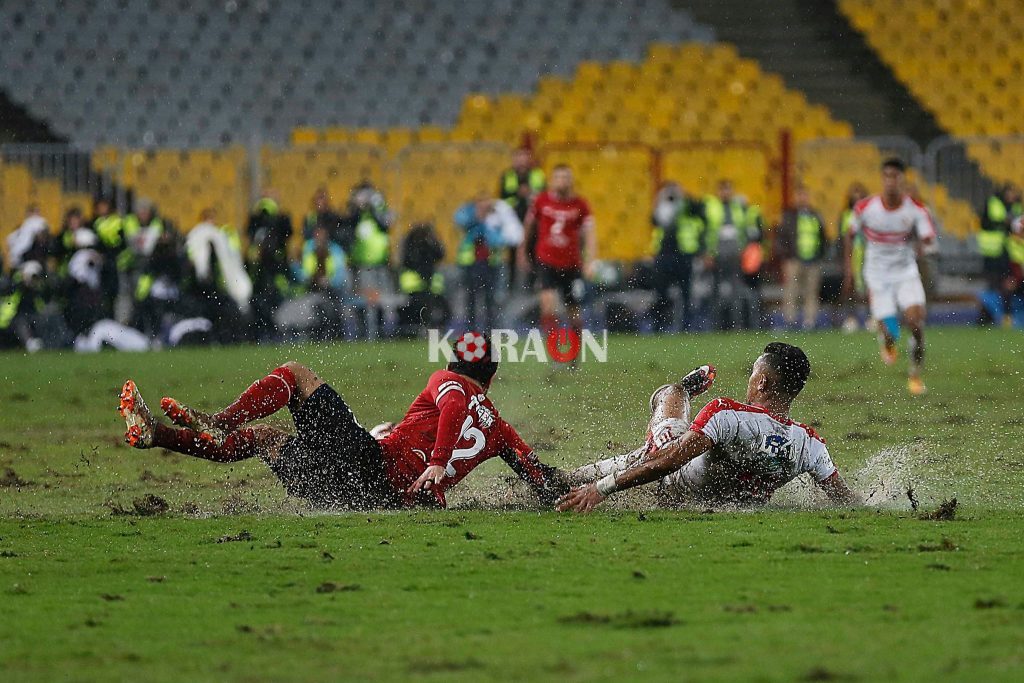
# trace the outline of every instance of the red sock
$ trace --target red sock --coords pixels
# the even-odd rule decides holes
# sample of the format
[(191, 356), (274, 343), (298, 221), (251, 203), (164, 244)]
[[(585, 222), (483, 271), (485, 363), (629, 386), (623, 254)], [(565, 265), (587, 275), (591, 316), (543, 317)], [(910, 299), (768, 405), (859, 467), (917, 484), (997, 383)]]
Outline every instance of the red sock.
[(245, 423), (270, 415), (287, 406), (297, 392), (294, 374), (288, 367), (281, 366), (265, 377), (255, 382), (232, 404), (213, 416), (217, 425), (226, 430), (233, 430)]
[(215, 461), (230, 462), (255, 456), (255, 446), (254, 431), (250, 429), (240, 429), (231, 433), (220, 447), (209, 440), (200, 438), (199, 434), (193, 430), (173, 428), (162, 424), (156, 424), (154, 430), (154, 446), (168, 449), (183, 454)]

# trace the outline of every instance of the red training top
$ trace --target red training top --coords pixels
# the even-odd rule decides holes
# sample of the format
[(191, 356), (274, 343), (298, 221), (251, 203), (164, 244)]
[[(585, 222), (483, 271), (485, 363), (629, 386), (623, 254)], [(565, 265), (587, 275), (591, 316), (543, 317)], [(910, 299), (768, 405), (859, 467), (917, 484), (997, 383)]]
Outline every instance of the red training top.
[(581, 234), (584, 228), (592, 226), (593, 220), (589, 205), (582, 197), (574, 196), (566, 200), (561, 200), (548, 190), (538, 195), (531, 206), (530, 214), (536, 222), (536, 260), (540, 263), (557, 269), (578, 269), (582, 267)]

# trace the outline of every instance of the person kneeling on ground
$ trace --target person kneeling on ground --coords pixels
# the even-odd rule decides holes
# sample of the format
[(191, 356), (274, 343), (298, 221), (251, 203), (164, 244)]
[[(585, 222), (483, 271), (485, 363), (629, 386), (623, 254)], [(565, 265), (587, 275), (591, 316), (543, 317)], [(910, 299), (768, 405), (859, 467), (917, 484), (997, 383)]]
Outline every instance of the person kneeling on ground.
[[(161, 407), (177, 428), (158, 423), (151, 414), (134, 382), (129, 379), (121, 390), (119, 411), (127, 423), (126, 442), (137, 449), (161, 448), (222, 463), (258, 457), (276, 474), (290, 495), (307, 499), (314, 507), (332, 509), (391, 509), (417, 506), (446, 507), (445, 494), (479, 464), (497, 455), (549, 505), (568, 489), (559, 470), (541, 463), (511, 425), (502, 419), (486, 393), (498, 366), (490, 355), (490, 342), (485, 336), (468, 333), (461, 338), (485, 351), (479, 359), (466, 360), (466, 353), (431, 375), (424, 390), (416, 397), (402, 421), (380, 441), (362, 427), (340, 395), (310, 369), (289, 361), (249, 387), (231, 406), (209, 416), (168, 397), (161, 400)], [(250, 422), (273, 414), (286, 406), (291, 411), (297, 434)]]
[(809, 473), (833, 504), (854, 504), (859, 501), (839, 474), (822, 439), (809, 427), (789, 419), (791, 404), (802, 389), (810, 373), (810, 363), (801, 348), (776, 342), (767, 345), (754, 365), (748, 383), (746, 403), (722, 397), (709, 402), (690, 424), (690, 399), (711, 388), (716, 373), (713, 366), (705, 365), (684, 376), (679, 383), (660, 387), (651, 398), (652, 416), (645, 444), (633, 452), (588, 465), (570, 473), (570, 479), (582, 484), (561, 498), (557, 506), (560, 511), (588, 512), (615, 492), (659, 480), (659, 498), (666, 503), (690, 502), (702, 505), (757, 505), (766, 504), (776, 490), (803, 473)]

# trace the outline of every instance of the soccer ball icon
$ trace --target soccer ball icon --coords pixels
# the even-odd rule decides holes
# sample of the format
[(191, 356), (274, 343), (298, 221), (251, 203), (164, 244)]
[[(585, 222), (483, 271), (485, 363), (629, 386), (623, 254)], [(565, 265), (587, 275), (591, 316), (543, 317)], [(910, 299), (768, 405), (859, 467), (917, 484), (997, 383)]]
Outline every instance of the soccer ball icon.
[(456, 345), (456, 352), (461, 359), (468, 362), (474, 362), (483, 360), (487, 353), (487, 341), (483, 335), (473, 332), (466, 332), (458, 341)]

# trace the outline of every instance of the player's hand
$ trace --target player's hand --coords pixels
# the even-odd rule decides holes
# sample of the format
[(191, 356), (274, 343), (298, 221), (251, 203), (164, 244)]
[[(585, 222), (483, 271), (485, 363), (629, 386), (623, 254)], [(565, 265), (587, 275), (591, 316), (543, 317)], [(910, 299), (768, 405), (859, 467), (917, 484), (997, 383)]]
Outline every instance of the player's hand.
[(584, 265), (583, 271), (584, 277), (588, 280), (592, 280), (596, 272), (596, 262), (592, 260), (588, 260)]
[(407, 493), (415, 493), (421, 490), (429, 490), (439, 485), (445, 476), (445, 467), (438, 465), (433, 465), (426, 468), (417, 480), (408, 488)]
[(580, 513), (588, 513), (606, 499), (597, 489), (595, 484), (589, 484), (584, 486), (575, 488), (560, 498), (555, 506), (557, 510), (563, 512), (571, 510)]

